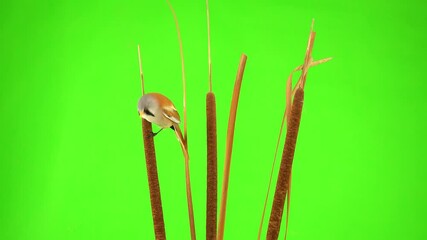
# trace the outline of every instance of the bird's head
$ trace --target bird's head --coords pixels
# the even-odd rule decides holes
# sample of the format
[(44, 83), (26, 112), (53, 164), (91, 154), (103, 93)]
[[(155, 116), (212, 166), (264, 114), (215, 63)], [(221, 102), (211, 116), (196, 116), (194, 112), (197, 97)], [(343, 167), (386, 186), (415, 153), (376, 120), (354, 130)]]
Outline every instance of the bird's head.
[(159, 111), (161, 111), (164, 104), (164, 99), (168, 99), (166, 97), (158, 93), (148, 93), (146, 94), (145, 94), (139, 99), (138, 104), (138, 113), (140, 117), (143, 117), (149, 115), (153, 117), (154, 117), (154, 115), (159, 113)]
[(138, 114), (142, 119), (144, 112), (144, 108), (145, 110), (148, 106), (147, 95), (148, 94), (144, 95), (139, 99), (138, 104)]

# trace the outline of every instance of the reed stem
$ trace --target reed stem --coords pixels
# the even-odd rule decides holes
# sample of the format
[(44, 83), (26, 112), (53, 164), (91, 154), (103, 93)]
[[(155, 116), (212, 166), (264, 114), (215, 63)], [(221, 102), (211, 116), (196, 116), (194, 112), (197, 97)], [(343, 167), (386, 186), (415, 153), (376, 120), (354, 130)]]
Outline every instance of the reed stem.
[(138, 43), (138, 55), (139, 65), (140, 73), (141, 85), (142, 95), (146, 94), (145, 93), (144, 84), (144, 77), (142, 68), (142, 64), (140, 50), (140, 46)]
[(191, 188), (190, 173), (189, 162), (187, 130), (187, 119), (186, 96), (186, 84), (185, 69), (183, 48), (181, 35), (177, 16), (173, 7), (169, 0), (166, 1), (173, 15), (175, 25), (177, 32), (180, 51), (182, 73), (183, 95), (183, 111), (184, 119), (183, 123), (184, 127), (182, 135), (180, 129), (179, 131), (181, 136), (180, 141), (184, 155), (185, 159), (185, 165), (186, 185), (187, 201), (189, 217), (191, 239), (194, 240), (196, 239), (196, 232), (195, 227), (194, 214), (192, 200)]
[(194, 213), (192, 199), (191, 183), (190, 178), (190, 173), (189, 158), (188, 151), (189, 150), (185, 149), (184, 158), (185, 156), (185, 169), (186, 183), (187, 203), (189, 218), (191, 239), (194, 240), (196, 239), (195, 225), (194, 218)]
[(183, 123), (184, 127), (183, 132), (183, 139), (186, 146), (187, 144), (187, 122), (186, 101), (186, 81), (185, 68), (184, 57), (182, 40), (177, 16), (173, 7), (169, 0), (166, 0), (167, 3), (173, 15), (174, 20), (177, 32), (180, 51), (181, 63), (182, 82), (183, 86), (183, 116), (184, 120)]
[(206, 4), (207, 20), (207, 24), (208, 42), (208, 71), (209, 77), (208, 75), (209, 83), (209, 92), (212, 92), (212, 72), (211, 55), (211, 50), (210, 45), (211, 40), (210, 35), (210, 20), (209, 5), (208, 0), (206, 0)]

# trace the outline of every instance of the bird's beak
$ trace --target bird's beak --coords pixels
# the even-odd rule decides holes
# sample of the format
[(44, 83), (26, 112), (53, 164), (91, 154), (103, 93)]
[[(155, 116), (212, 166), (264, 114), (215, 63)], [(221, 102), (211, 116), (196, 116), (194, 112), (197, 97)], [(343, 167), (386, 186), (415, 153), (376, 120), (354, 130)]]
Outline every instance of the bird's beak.
[(143, 112), (139, 111), (138, 112), (139, 115), (142, 119), (143, 115)]

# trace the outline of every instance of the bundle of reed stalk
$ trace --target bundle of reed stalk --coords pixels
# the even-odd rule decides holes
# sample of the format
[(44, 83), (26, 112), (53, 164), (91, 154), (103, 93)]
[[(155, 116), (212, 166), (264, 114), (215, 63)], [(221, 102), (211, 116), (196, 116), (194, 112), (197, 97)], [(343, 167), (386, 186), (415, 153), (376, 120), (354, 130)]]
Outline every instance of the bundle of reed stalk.
[[(313, 20), (303, 65), (298, 67), (292, 72), (287, 81), (286, 102), (286, 110), (282, 121), (281, 132), (282, 130), (285, 119), (287, 119), (287, 132), (284, 146), (282, 156), (276, 187), (267, 234), (267, 239), (274, 240), (278, 238), (283, 212), (284, 204), (287, 196), (287, 204), (285, 240), (287, 236), (289, 212), (290, 208), (290, 187), (292, 167), (297, 139), (301, 117), (304, 98), (304, 87), (309, 67), (317, 65), (331, 60), (331, 58), (327, 58), (316, 62), (312, 62), (311, 54), (316, 33), (313, 31), (314, 21)], [(293, 92), (292, 90), (292, 74), (302, 69), (302, 73)], [(269, 191), (267, 191), (267, 197), (264, 206), (264, 210), (258, 235), (259, 240), (262, 229), (262, 224)], [(279, 134), (279, 143), (281, 134)], [(272, 166), (274, 166), (275, 159)], [(294, 97), (292, 102), (292, 96)]]

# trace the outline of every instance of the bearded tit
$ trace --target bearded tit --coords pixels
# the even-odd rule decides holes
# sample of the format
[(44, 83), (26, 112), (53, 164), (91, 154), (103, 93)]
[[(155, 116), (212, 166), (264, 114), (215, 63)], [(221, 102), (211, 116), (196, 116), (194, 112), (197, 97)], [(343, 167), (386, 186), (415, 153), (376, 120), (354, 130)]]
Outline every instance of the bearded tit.
[(173, 130), (179, 130), (180, 116), (171, 100), (165, 96), (159, 93), (149, 93), (144, 95), (139, 99), (138, 106), (138, 113), (140, 117), (145, 119), (148, 121), (157, 125), (162, 128), (157, 132), (153, 133), (153, 137), (157, 135), (160, 131), (166, 128), (170, 128)]

